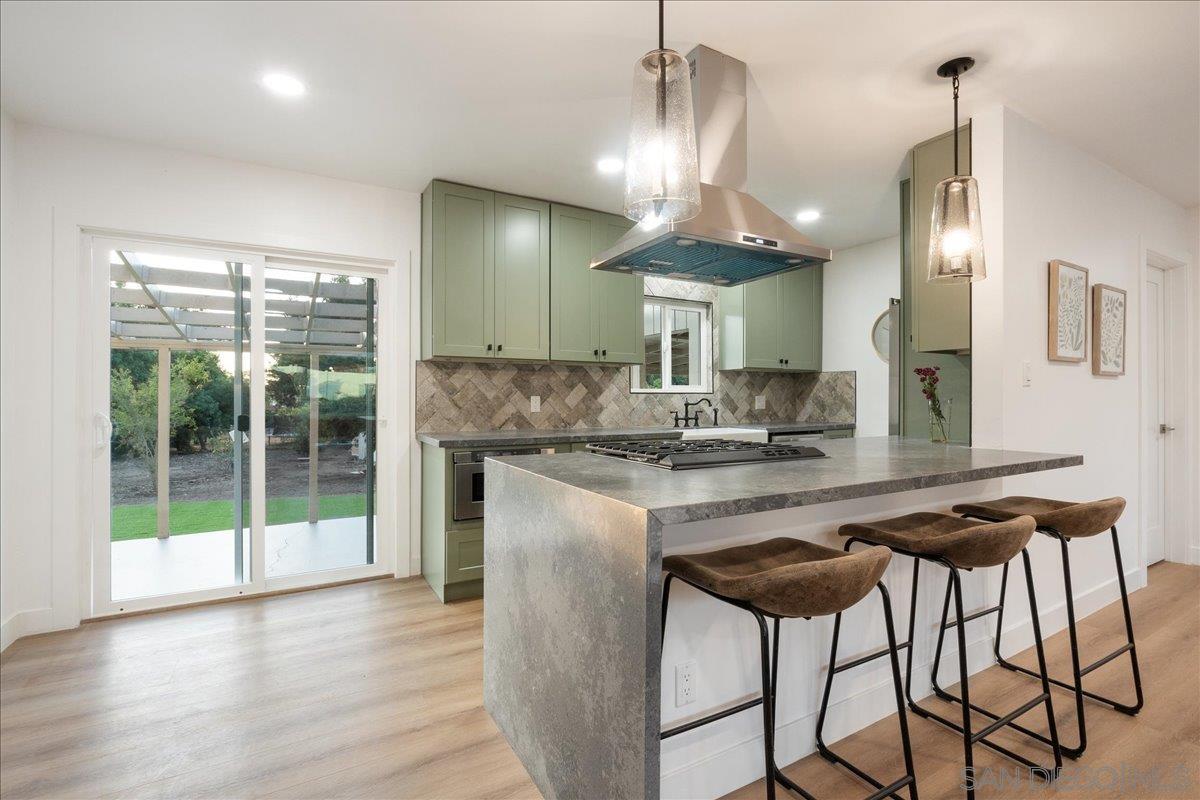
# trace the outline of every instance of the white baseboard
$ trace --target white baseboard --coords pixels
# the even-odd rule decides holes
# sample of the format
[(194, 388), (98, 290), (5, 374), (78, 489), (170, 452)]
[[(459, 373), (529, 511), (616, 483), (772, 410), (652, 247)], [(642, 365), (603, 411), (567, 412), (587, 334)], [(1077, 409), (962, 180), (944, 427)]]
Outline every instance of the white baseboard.
[(1188, 548), (1188, 559), (1187, 563), (1191, 565), (1200, 565), (1200, 546), (1193, 545)]
[[(762, 734), (744, 739), (729, 747), (667, 771), (661, 775), (660, 794), (662, 798), (711, 798), (720, 797), (761, 778), (763, 774)], [(894, 691), (890, 677), (867, 688), (831, 703), (826, 723), (826, 741), (835, 751), (838, 740), (895, 713)], [(816, 751), (815, 735), (816, 709), (794, 719), (778, 724), (776, 730), (776, 757), (780, 766), (789, 764)], [(1120, 599), (1119, 591), (1115, 577), (1074, 597), (1077, 621)], [(1003, 650), (1006, 656), (1033, 646), (1033, 627), (1028, 616), (1013, 622), (1005, 620)], [(975, 674), (993, 665), (992, 634), (993, 625), (987, 626), (987, 632), (968, 643), (968, 674)], [(1047, 607), (1044, 601), (1038, 610), (1043, 639), (1067, 627), (1065, 598)], [(932, 659), (927, 659), (913, 666), (913, 695), (917, 701), (931, 694), (929, 678)], [(958, 681), (957, 650), (949, 636), (939, 672), (944, 686)], [(1132, 592), (1145, 586), (1145, 568), (1126, 571), (1127, 588)], [(885, 774), (875, 776), (886, 782), (902, 776)], [(910, 730), (914, 725), (915, 715), (908, 712)], [(758, 715), (762, 712), (752, 710), (742, 713)], [(901, 656), (902, 678), (905, 660)]]
[(43, 608), (13, 613), (0, 624), (0, 652), (4, 651), (15, 641), (21, 637), (50, 631), (54, 628), (52, 608)]

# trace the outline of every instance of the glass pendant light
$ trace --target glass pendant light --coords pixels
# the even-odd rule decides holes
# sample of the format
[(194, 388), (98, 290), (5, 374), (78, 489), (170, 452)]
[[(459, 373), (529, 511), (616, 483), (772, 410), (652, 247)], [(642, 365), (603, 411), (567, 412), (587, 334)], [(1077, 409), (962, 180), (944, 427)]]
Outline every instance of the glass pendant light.
[(689, 64), (678, 52), (664, 48), (663, 17), (663, 0), (659, 0), (659, 32), (658, 49), (649, 52), (635, 64), (629, 137), (625, 165), (624, 215), (646, 228), (689, 219), (699, 214), (701, 204)]
[(960, 57), (941, 65), (937, 71), (938, 76), (952, 78), (954, 109), (954, 175), (938, 183), (935, 188), (929, 244), (928, 281), (942, 283), (972, 282), (984, 279), (987, 273), (985, 269), (977, 182), (972, 176), (959, 175), (958, 146), (958, 113), (959, 77), (975, 65), (974, 58)]

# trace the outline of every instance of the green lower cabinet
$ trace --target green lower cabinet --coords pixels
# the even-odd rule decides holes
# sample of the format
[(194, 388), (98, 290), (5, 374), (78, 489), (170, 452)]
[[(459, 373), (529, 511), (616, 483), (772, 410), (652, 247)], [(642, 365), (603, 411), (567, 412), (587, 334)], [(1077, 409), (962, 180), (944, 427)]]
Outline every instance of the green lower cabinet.
[(470, 580), (482, 580), (483, 566), (483, 527), (475, 529), (452, 531), (447, 532), (446, 563), (446, 583)]
[(764, 278), (734, 287), (720, 289), (719, 317), (720, 335), (719, 369), (723, 370), (816, 371), (821, 370), (822, 286), (822, 267), (816, 266)]

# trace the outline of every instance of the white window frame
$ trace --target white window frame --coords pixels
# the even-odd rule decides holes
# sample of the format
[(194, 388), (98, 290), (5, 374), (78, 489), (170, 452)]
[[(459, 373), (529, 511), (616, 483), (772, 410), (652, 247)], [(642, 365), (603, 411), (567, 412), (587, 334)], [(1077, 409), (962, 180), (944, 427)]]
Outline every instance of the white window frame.
[[(700, 383), (692, 385), (668, 385), (664, 379), (664, 386), (660, 388), (641, 387), (642, 367), (634, 364), (630, 369), (630, 393), (663, 394), (711, 394), (713, 390), (713, 375), (712, 344), (713, 340), (712, 307), (711, 303), (645, 295), (643, 305), (643, 328), (641, 335), (645, 337), (644, 323), (646, 306), (660, 306), (663, 312), (662, 318), (665, 324), (667, 312), (673, 310), (694, 312), (699, 311), (701, 316), (700, 359)], [(661, 359), (664, 377), (670, 375), (671, 361), (670, 336), (660, 335)]]

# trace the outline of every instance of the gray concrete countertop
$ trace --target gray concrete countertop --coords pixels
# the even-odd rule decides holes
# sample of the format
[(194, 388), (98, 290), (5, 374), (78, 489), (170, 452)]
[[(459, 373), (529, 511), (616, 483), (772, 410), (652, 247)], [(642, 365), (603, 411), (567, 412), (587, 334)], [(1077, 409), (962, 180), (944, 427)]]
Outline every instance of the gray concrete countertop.
[(828, 439), (816, 444), (829, 458), (675, 471), (590, 453), (514, 456), (493, 459), (502, 464), (648, 511), (661, 524), (673, 524), (934, 487), (1080, 465), (1083, 456), (972, 448), (887, 437)]
[[(420, 432), (416, 438), (423, 443), (445, 448), (504, 447), (532, 446), (565, 442), (616, 441), (628, 439), (668, 439), (681, 437), (682, 429), (665, 426), (653, 427), (599, 428), (586, 428), (435, 432)], [(729, 423), (718, 426), (724, 428), (733, 427), (762, 430), (772, 433), (800, 433), (817, 431), (854, 429), (854, 423), (770, 421), (763, 423)]]

